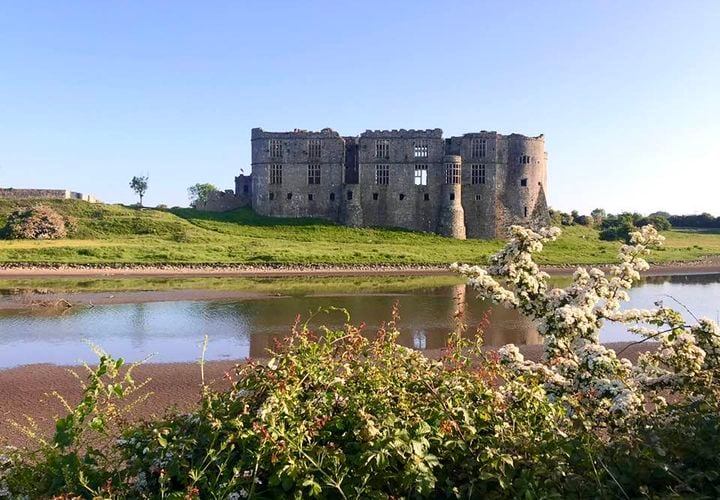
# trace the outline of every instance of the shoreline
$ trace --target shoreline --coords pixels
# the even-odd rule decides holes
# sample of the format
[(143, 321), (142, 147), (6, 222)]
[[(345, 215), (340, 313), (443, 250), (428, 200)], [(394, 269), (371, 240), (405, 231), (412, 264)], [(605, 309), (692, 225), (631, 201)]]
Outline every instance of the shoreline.
[[(36, 309), (63, 310), (75, 307), (89, 307), (109, 305), (185, 301), (255, 300), (285, 297), (289, 295), (272, 291), (257, 291), (245, 289), (216, 289), (199, 285), (193, 288), (153, 288), (153, 284), (141, 289), (74, 290), (60, 290), (44, 289), (40, 286), (43, 279), (76, 279), (80, 278), (105, 280), (142, 279), (244, 278), (271, 279), (314, 277), (319, 278), (425, 277), (458, 276), (446, 267), (414, 266), (391, 267), (387, 266), (354, 266), (270, 267), (246, 266), (184, 267), (172, 266), (104, 267), (70, 266), (48, 267), (0, 267), (0, 280), (37, 280), (38, 289), (19, 290), (0, 296), (0, 312)], [(653, 266), (642, 277), (712, 274), (720, 274), (720, 258), (686, 263), (676, 263)], [(543, 270), (553, 276), (570, 276), (578, 266), (544, 266)], [(608, 266), (599, 266), (605, 271)]]
[[(65, 415), (67, 411), (57, 398), (52, 395), (55, 390), (73, 406), (81, 399), (81, 389), (78, 381), (68, 370), (74, 370), (84, 377), (83, 367), (46, 364), (32, 364), (0, 370), (0, 410), (0, 445), (27, 446), (34, 444), (32, 440), (23, 435), (10, 421), (27, 424), (26, 416), (32, 418), (37, 427), (38, 435), (43, 438), (51, 437), (56, 417)], [(200, 368), (197, 362), (149, 363), (139, 365), (134, 372), (136, 383), (151, 378), (146, 387), (147, 391), (153, 393), (152, 397), (133, 412), (132, 418), (138, 420), (159, 417), (171, 410), (188, 412), (200, 399)], [(244, 360), (207, 361), (204, 368), (206, 380), (214, 389), (221, 390), (229, 387), (224, 375)], [(634, 362), (639, 354), (655, 347), (650, 343), (632, 345), (620, 355)], [(528, 359), (538, 361), (542, 355), (543, 346), (539, 344), (517, 346)], [(618, 351), (629, 346), (629, 342), (603, 344)], [(443, 353), (438, 349), (424, 351), (429, 358), (436, 359)], [(495, 350), (500, 346), (488, 346), (487, 351)]]
[[(275, 266), (178, 264), (142, 265), (134, 264), (101, 265), (83, 264), (41, 265), (27, 264), (0, 264), (0, 279), (13, 279), (90, 277), (117, 278), (135, 277), (139, 278), (222, 277), (287, 277), (320, 276), (332, 277), (349, 276), (431, 276), (452, 274), (448, 265), (282, 265)], [(707, 274), (720, 273), (720, 256), (711, 256), (701, 260), (652, 264), (644, 276), (658, 276), (684, 274)], [(584, 264), (541, 265), (542, 270), (552, 275), (569, 275), (578, 267), (595, 267), (606, 270), (614, 263)]]

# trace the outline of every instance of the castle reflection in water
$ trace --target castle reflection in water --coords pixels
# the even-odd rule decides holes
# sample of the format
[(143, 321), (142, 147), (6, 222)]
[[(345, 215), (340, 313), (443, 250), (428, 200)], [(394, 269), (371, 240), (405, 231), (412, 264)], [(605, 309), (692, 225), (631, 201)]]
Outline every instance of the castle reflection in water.
[[(426, 290), (421, 293), (322, 297), (324, 304), (347, 308), (354, 323), (366, 322), (365, 332), (371, 338), (384, 321), (390, 320), (394, 303), (398, 305), (399, 317), (397, 324), (400, 334), (398, 340), (400, 344), (419, 350), (432, 350), (446, 347), (448, 336), (455, 326), (455, 317), (460, 314), (467, 326), (466, 335), (474, 339), (485, 317), (489, 320), (484, 335), (485, 345), (500, 346), (508, 343), (523, 344), (541, 344), (541, 339), (532, 321), (516, 312), (475, 298), (473, 291), (463, 284)], [(263, 357), (274, 344), (273, 339), (287, 335), (295, 314), (309, 310), (298, 306), (318, 301), (318, 297), (280, 299), (283, 307), (276, 307), (273, 314), (254, 314), (249, 357)], [(341, 328), (343, 320), (340, 314), (326, 316), (322, 314), (314, 319), (310, 326), (325, 325), (332, 328)]]

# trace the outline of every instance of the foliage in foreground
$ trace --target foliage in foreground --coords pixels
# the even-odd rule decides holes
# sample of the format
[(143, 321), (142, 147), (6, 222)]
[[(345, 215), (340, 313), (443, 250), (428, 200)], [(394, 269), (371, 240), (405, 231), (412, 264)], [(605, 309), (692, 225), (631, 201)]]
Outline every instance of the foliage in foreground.
[[(282, 497), (365, 498), (710, 497), (720, 496), (720, 411), (717, 378), (720, 367), (720, 330), (708, 319), (687, 326), (678, 313), (662, 306), (652, 311), (618, 310), (627, 290), (647, 266), (642, 256), (659, 240), (655, 231), (649, 227), (633, 236), (634, 245), (621, 248), (621, 263), (608, 272), (579, 269), (567, 289), (550, 288), (531, 256), (558, 233), (514, 228), (514, 238), (488, 269), (457, 265), (479, 294), (523, 311), (538, 322), (545, 339), (545, 360), (539, 364), (525, 360), (514, 346), (505, 346), (498, 355), (483, 353), (479, 345), (469, 345), (457, 330), (444, 357), (436, 362), (397, 344), (394, 320), (371, 339), (349, 324), (340, 331), (321, 330), (317, 336), (306, 324), (296, 325), (291, 335), (279, 343), (267, 364), (250, 363), (236, 367), (228, 391), (203, 390), (201, 403), (195, 411), (141, 424), (122, 424), (117, 442), (108, 430), (105, 407), (136, 385), (114, 368), (115, 361), (104, 357), (80, 406), (60, 421), (55, 438), (32, 455), (15, 452), (1, 461), (0, 491), (38, 497), (72, 493), (89, 498), (275, 498)], [(634, 332), (661, 345), (641, 356), (636, 366), (599, 344), (598, 331), (604, 321), (632, 322)], [(95, 437), (107, 436), (104, 445), (87, 445), (85, 428)]]

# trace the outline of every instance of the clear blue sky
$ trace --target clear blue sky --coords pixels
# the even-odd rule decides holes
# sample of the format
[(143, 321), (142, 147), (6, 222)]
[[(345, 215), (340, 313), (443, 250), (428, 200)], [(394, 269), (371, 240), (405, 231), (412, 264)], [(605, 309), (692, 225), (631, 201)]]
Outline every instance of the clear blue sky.
[(720, 1), (552, 1), (505, 2), (345, 1), (312, 2), (50, 1), (8, 0), (0, 3), (0, 186), (68, 188), (91, 193), (108, 202), (134, 202), (128, 181), (135, 174), (150, 174), (147, 204), (186, 205), (186, 187), (200, 181), (230, 189), (239, 169), (249, 170), (250, 128), (258, 126), (271, 130), (334, 128), (347, 136), (370, 128), (442, 128), (446, 135), (489, 129), (504, 133), (545, 134), (550, 158), (549, 201), (556, 208), (586, 212), (596, 207), (647, 212), (663, 209), (679, 213), (720, 212)]

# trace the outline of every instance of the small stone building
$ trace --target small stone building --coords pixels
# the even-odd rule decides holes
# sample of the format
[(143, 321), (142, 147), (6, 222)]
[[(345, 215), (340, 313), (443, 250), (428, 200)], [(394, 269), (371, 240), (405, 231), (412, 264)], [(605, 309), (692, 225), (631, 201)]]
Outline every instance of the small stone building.
[(320, 217), (353, 226), (384, 226), (431, 232), (455, 238), (503, 238), (508, 225), (547, 221), (547, 159), (543, 136), (529, 137), (517, 134), (506, 135), (483, 131), (443, 139), (441, 129), (419, 130), (369, 130), (356, 137), (343, 137), (329, 127), (320, 131), (267, 132), (257, 127), (252, 132), (252, 175), (237, 177), (234, 195), (229, 193), (213, 195), (205, 208), (225, 210), (248, 205), (259, 214), (280, 217)]

